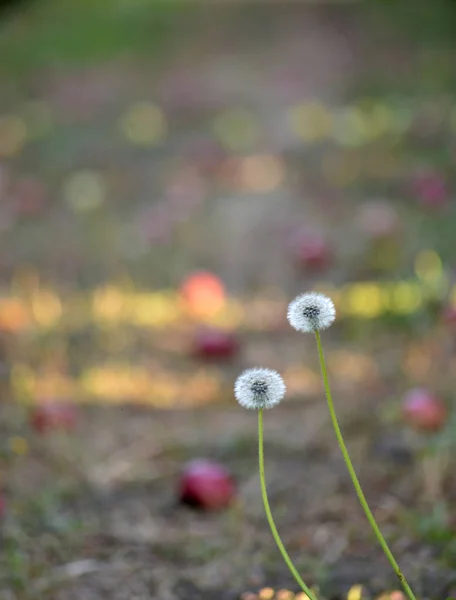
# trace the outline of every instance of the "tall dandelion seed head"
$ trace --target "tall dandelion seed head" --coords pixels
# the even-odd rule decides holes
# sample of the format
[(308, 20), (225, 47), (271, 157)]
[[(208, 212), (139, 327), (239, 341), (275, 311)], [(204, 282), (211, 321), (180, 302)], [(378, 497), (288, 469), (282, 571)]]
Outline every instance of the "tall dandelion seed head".
[(334, 322), (336, 314), (334, 304), (331, 299), (323, 294), (313, 292), (303, 294), (295, 298), (289, 305), (287, 315), (288, 320), (290, 324), (295, 330), (305, 332), (313, 332), (326, 329)]
[(286, 387), (282, 377), (276, 371), (264, 368), (253, 368), (245, 371), (240, 375), (236, 381), (234, 388), (234, 393), (239, 404), (245, 408), (254, 410), (267, 409), (271, 408), (279, 403), (283, 398), (286, 391)]

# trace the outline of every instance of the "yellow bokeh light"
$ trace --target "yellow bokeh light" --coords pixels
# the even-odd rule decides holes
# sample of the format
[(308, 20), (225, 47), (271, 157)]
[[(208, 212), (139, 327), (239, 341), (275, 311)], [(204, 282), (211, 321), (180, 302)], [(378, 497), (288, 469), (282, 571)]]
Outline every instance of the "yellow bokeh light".
[(309, 596), (304, 592), (300, 592), (295, 596), (295, 600), (310, 600)]
[(93, 314), (96, 321), (112, 321), (117, 322), (121, 319), (125, 309), (125, 298), (123, 293), (114, 287), (106, 287), (98, 290), (94, 293), (92, 305)]
[(59, 321), (62, 315), (62, 305), (58, 296), (50, 291), (42, 291), (33, 295), (31, 303), (32, 314), (35, 321), (39, 326), (46, 327), (51, 327)]
[(239, 178), (241, 186), (247, 191), (257, 193), (271, 191), (277, 188), (282, 182), (285, 176), (285, 166), (282, 160), (275, 156), (266, 154), (264, 155), (257, 155), (249, 156), (240, 160)]
[(238, 151), (247, 149), (252, 147), (259, 141), (260, 135), (260, 127), (253, 115), (249, 111), (242, 109), (233, 109), (223, 112), (214, 119), (213, 127), (215, 134), (226, 148), (232, 151)]
[(308, 142), (313, 142), (327, 138), (331, 134), (332, 120), (332, 116), (324, 106), (314, 103), (310, 103), (294, 107), (290, 112), (290, 119), (292, 130), (301, 138)]
[(415, 271), (418, 278), (425, 282), (430, 284), (438, 282), (442, 278), (443, 272), (442, 262), (440, 256), (433, 250), (424, 250), (418, 254), (415, 260)]
[(394, 127), (394, 115), (390, 108), (385, 104), (377, 103), (372, 109), (369, 116), (369, 128), (371, 137), (379, 137), (391, 131)]
[(166, 137), (167, 131), (167, 123), (166, 118), (162, 110), (154, 104), (149, 102), (139, 102), (131, 106), (120, 122), (120, 128), (127, 139), (134, 144), (143, 145), (151, 145), (159, 143)]
[(401, 314), (407, 314), (415, 312), (420, 306), (422, 302), (422, 297), (420, 289), (416, 284), (405, 282), (401, 282), (391, 286), (390, 307), (392, 311)]
[(167, 291), (160, 292), (136, 294), (129, 298), (128, 305), (128, 312), (130, 320), (133, 324), (145, 326), (162, 327), (178, 322), (182, 315), (182, 309), (177, 294)]
[(64, 310), (62, 316), (62, 322), (66, 329), (75, 330), (85, 327), (90, 320), (91, 306), (93, 302), (93, 297), (87, 297), (82, 294), (75, 294), (65, 299)]
[(96, 172), (91, 170), (83, 170), (71, 175), (67, 180), (64, 186), (64, 198), (68, 205), (76, 212), (84, 212), (93, 210), (99, 207), (105, 201), (107, 193), (107, 188), (103, 177)]
[(369, 123), (365, 113), (359, 107), (347, 107), (336, 112), (334, 116), (334, 120), (332, 132), (334, 139), (340, 144), (346, 146), (358, 146), (366, 142), (371, 136), (369, 129)]
[(271, 600), (274, 596), (274, 589), (269, 587), (265, 587), (260, 590), (258, 594), (260, 600)]
[(14, 394), (20, 397), (26, 396), (30, 396), (33, 392), (35, 384), (35, 375), (33, 370), (26, 365), (20, 364), (15, 364), (12, 366), (10, 380), (12, 389)]
[(25, 456), (29, 452), (29, 447), (28, 443), (26, 439), (22, 437), (14, 436), (9, 439), (8, 444), (11, 451), (15, 454), (19, 456)]
[(28, 135), (27, 126), (24, 119), (16, 115), (5, 115), (0, 117), (0, 158), (6, 158), (14, 156), (22, 150)]
[(285, 589), (281, 589), (276, 592), (276, 600), (294, 600), (294, 593), (290, 591)]
[(360, 585), (353, 585), (348, 592), (347, 596), (347, 600), (362, 600), (363, 591), (363, 587)]
[(388, 293), (379, 285), (368, 283), (361, 283), (359, 284), (353, 284), (344, 288), (340, 303), (342, 309), (344, 313), (364, 318), (374, 318), (383, 313), (388, 305)]
[(84, 372), (80, 382), (82, 390), (92, 396), (98, 397), (107, 400), (121, 402), (126, 399), (144, 400), (151, 394), (152, 388), (152, 378), (147, 369), (141, 368), (134, 368), (127, 365), (110, 365), (102, 367), (95, 367)]

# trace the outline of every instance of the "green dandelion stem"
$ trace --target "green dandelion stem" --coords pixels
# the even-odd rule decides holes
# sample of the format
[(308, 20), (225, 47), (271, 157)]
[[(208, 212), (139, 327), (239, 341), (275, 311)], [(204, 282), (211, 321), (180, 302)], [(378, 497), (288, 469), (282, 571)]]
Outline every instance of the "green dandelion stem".
[(293, 564), (282, 542), (274, 521), (269, 504), (265, 480), (264, 460), (263, 425), (263, 409), (259, 409), (258, 414), (259, 450), (259, 470), (260, 476), (262, 497), (267, 518), (272, 534), (286, 564), (301, 588), (311, 600), (318, 600), (314, 594), (306, 585), (300, 576)]
[(317, 346), (327, 402), (333, 427), (344, 459), (347, 468), (354, 486), (359, 500), (370, 524), (386, 556), (402, 585), (406, 593), (410, 600), (417, 600), (392, 553), (375, 520), (374, 516), (369, 507), (354, 469), (339, 426), (335, 411), (330, 388), (328, 375), (319, 331), (315, 331)]

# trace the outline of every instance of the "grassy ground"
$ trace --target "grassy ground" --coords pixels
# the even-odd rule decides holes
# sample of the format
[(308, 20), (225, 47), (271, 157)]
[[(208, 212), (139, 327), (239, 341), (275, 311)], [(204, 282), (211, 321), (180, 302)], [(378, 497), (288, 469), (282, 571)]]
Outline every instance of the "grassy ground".
[[(285, 589), (297, 591), (275, 548), (262, 511), (256, 467), (256, 420), (233, 405), (232, 382), (240, 369), (261, 363), (284, 371), (292, 399), (266, 419), (266, 466), (271, 502), (282, 535), (306, 581), (319, 585), (324, 596), (335, 600), (360, 583), (370, 595), (399, 587), (381, 553), (377, 550), (351, 488), (330, 430), (312, 341), (297, 339), (285, 326), (283, 309), (292, 294), (319, 284), (335, 286), (341, 320), (325, 339), (338, 410), (365, 490), (381, 526), (420, 598), (439, 600), (455, 594), (454, 485), (449, 477), (430, 501), (430, 483), (397, 416), (403, 390), (425, 384), (453, 405), (454, 332), (441, 326), (441, 306), (447, 304), (454, 281), (453, 245), (456, 210), (452, 197), (455, 130), (453, 54), (446, 31), (453, 21), (428, 15), (425, 39), (419, 18), (410, 32), (407, 10), (385, 14), (381, 8), (227, 8), (187, 7), (177, 3), (36, 2), (2, 22), (0, 41), (2, 96), (0, 100), (0, 270), (3, 282), (0, 322), (3, 331), (0, 484), (8, 506), (0, 527), (0, 597), (5, 600), (177, 599), (252, 600), (248, 593), (288, 600)], [(173, 293), (188, 272), (196, 268), (209, 268), (221, 276), (234, 298), (221, 322), (239, 338), (242, 352), (227, 364), (207, 364), (188, 355), (192, 337), (201, 322), (187, 315)], [(221, 513), (198, 513), (178, 505), (176, 491), (181, 465), (198, 455), (217, 459), (231, 468), (238, 482), (238, 502)], [(73, 435), (40, 437), (28, 426), (29, 405), (46, 397), (69, 398), (82, 404), (78, 428)], [(288, 236), (296, 223), (312, 228), (329, 240), (335, 255), (326, 270), (310, 273), (295, 265)], [(393, 235), (373, 242), (359, 224), (363, 204), (380, 199), (395, 210), (400, 225)], [(437, 173), (445, 188), (443, 207), (424, 208), (410, 181), (424, 169)], [(387, 302), (379, 291), (342, 287), (354, 281), (411, 283), (412, 287), (394, 288)], [(368, 310), (379, 297), (386, 310)], [(153, 289), (155, 296), (137, 296)]]

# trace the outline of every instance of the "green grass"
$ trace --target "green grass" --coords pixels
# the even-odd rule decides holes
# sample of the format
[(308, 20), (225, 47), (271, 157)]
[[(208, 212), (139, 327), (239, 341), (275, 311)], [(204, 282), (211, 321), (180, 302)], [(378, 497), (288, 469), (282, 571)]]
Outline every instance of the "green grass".
[(181, 1), (167, 0), (45, 0), (33, 1), (23, 9), (19, 8), (0, 24), (0, 55), (9, 57), (7, 61), (2, 61), (2, 71), (18, 74), (46, 66), (83, 65), (109, 60), (127, 54), (142, 54), (148, 61), (155, 62), (161, 58), (179, 31), (182, 16), (186, 19), (197, 12), (197, 5), (190, 5)]

